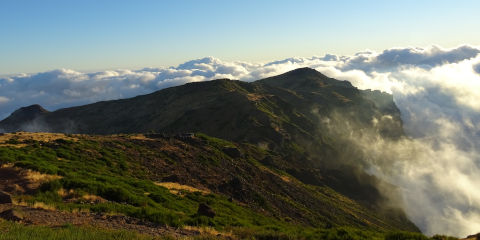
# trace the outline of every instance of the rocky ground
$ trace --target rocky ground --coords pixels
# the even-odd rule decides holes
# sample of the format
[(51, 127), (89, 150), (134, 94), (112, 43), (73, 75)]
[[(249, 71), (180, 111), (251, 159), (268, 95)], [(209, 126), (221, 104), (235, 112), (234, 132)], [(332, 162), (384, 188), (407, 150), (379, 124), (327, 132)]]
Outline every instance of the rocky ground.
[(168, 236), (176, 238), (181, 238), (203, 234), (212, 235), (222, 238), (222, 237), (229, 238), (228, 234), (224, 234), (216, 232), (206, 233), (205, 229), (185, 228), (176, 228), (157, 224), (135, 218), (122, 215), (101, 214), (82, 211), (78, 212), (59, 211), (49, 206), (41, 205), (28, 206), (24, 203), (19, 203), (12, 199), (12, 194), (18, 194), (33, 193), (40, 185), (44, 181), (58, 177), (56, 176), (48, 175), (7, 165), (0, 166), (0, 218), (8, 221), (12, 221), (28, 225), (37, 225), (53, 227), (61, 227), (69, 224), (80, 226), (92, 226), (98, 228), (102, 228), (116, 230), (122, 230), (135, 231), (139, 233), (154, 236)]

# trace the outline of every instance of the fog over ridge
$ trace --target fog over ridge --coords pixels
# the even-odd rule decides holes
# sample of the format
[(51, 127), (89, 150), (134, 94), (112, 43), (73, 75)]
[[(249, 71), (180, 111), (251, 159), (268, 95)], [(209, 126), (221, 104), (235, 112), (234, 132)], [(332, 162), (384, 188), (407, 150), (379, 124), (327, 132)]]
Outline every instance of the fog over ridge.
[(350, 56), (327, 55), (307, 58), (296, 57), (265, 63), (229, 62), (210, 57), (189, 61), (175, 67), (163, 68), (147, 68), (136, 70), (118, 70), (84, 73), (68, 69), (62, 69), (32, 74), (21, 74), (0, 78), (0, 119), (5, 118), (17, 108), (33, 104), (39, 104), (50, 110), (100, 101), (130, 97), (189, 82), (203, 81), (220, 78), (226, 78), (250, 81), (276, 75), (301, 67), (311, 67), (330, 77), (342, 80), (348, 80), (359, 89), (375, 89), (392, 93), (395, 101), (401, 112), (405, 130), (410, 138), (395, 142), (388, 141), (373, 133), (361, 135), (361, 141), (351, 139), (351, 144), (363, 149), (371, 161), (370, 171), (380, 177), (401, 187), (408, 216), (427, 234), (439, 233), (460, 236), (475, 233), (480, 227), (480, 149), (480, 99), (480, 47), (466, 45), (449, 49), (433, 46), (422, 48), (413, 47), (388, 49), (381, 52), (366, 51)]

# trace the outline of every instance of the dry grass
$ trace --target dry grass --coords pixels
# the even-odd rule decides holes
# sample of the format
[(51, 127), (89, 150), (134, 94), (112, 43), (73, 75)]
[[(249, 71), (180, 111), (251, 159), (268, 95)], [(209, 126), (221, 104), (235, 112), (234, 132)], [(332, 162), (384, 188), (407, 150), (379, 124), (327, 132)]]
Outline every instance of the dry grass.
[(25, 179), (29, 180), (31, 184), (36, 184), (40, 185), (42, 183), (54, 180), (62, 178), (60, 177), (62, 176), (45, 174), (39, 172), (30, 170), (31, 169), (27, 169), (15, 168), (21, 170)]
[(42, 202), (36, 202), (31, 206), (34, 208), (40, 209), (51, 210), (56, 210), (56, 207), (54, 205), (46, 204)]
[(134, 135), (129, 135), (128, 138), (138, 140), (147, 140), (151, 141), (155, 139), (147, 138), (145, 135), (141, 134), (136, 134)]
[(210, 235), (223, 238), (231, 239), (235, 239), (235, 235), (230, 231), (231, 232), (221, 232), (211, 227), (206, 227), (188, 226), (184, 226), (183, 229), (190, 231), (194, 231), (199, 233), (201, 235)]
[(77, 201), (79, 200), (88, 202), (93, 203), (102, 203), (107, 202), (107, 200), (99, 196), (91, 194), (87, 194), (80, 196), (72, 189), (68, 190), (61, 188), (57, 191), (57, 194), (63, 198), (64, 200), (66, 199), (70, 201)]
[(290, 177), (285, 175), (278, 174), (280, 173), (275, 172), (268, 168), (263, 166), (260, 166), (259, 168), (264, 171), (268, 172), (274, 175), (275, 175), (281, 179), (285, 182), (288, 182), (289, 183), (293, 181), (294, 180)]
[(60, 188), (57, 192), (57, 194), (63, 198), (65, 198), (69, 196), (72, 196), (74, 194), (74, 190), (72, 189), (68, 190), (68, 191), (62, 188)]
[(253, 101), (257, 101), (263, 99), (261, 98), (270, 97), (274, 95), (259, 94), (249, 93), (251, 94), (247, 94), (247, 96), (248, 100)]
[[(42, 133), (23, 132), (19, 132), (15, 133), (5, 133), (1, 135), (0, 136), (0, 146), (7, 146), (20, 148), (28, 145), (21, 142), (32, 140), (42, 142), (49, 142), (61, 139), (73, 141), (77, 141), (79, 139), (77, 138), (69, 135), (69, 136), (59, 133)], [(12, 144), (6, 143), (8, 141), (12, 139), (16, 140), (20, 143), (16, 144)]]
[(90, 194), (89, 194), (82, 196), (82, 200), (83, 199), (90, 202), (99, 203), (107, 202), (107, 200), (99, 196)]
[(17, 178), (12, 180), (20, 179), (24, 179), (27, 180), (29, 185), (28, 187), (33, 189), (43, 183), (62, 178), (61, 176), (42, 173), (28, 169), (18, 168), (20, 167), (15, 167), (13, 163), (8, 163), (0, 165), (0, 169), (10, 170), (15, 173), (15, 176), (10, 176), (13, 178)]
[(27, 204), (21, 196), (30, 196), (22, 194), (30, 194), (35, 192), (39, 188), (42, 183), (46, 182), (60, 178), (60, 176), (44, 174), (30, 170), (14, 167), (13, 164), (5, 164), (0, 166), (0, 189), (9, 193), (13, 195), (13, 203), (17, 205), (26, 206), (37, 208), (50, 209), (55, 207), (41, 203)]
[(3, 142), (0, 142), (0, 147), (6, 147), (21, 148), (28, 146), (28, 145), (23, 143), (15, 144), (11, 144)]
[(20, 201), (13, 199), (13, 201), (12, 201), (14, 205), (28, 207), (39, 209), (50, 210), (56, 210), (56, 208), (54, 205), (46, 204), (42, 202), (35, 202), (32, 204), (33, 203), (28, 203), (24, 201)]
[(14, 166), (14, 164), (12, 163), (6, 163), (1, 165), (0, 164), (0, 168), (13, 168)]
[(178, 195), (182, 195), (182, 192), (186, 191), (189, 192), (199, 192), (203, 194), (207, 194), (211, 193), (210, 191), (206, 190), (199, 189), (191, 186), (186, 185), (182, 185), (178, 183), (172, 182), (155, 182), (156, 185), (161, 186), (166, 188), (172, 193)]
[(351, 100), (340, 94), (334, 91), (332, 92), (337, 98), (337, 99), (346, 103), (347, 102), (351, 102)]

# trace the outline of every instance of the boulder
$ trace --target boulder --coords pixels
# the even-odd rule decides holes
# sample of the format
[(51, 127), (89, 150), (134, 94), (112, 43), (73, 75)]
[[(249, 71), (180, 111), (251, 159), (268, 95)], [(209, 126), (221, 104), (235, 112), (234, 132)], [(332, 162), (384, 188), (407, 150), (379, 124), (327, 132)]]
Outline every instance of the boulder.
[(178, 176), (174, 174), (172, 175), (170, 175), (162, 178), (162, 182), (179, 182), (180, 180)]
[(234, 147), (226, 147), (222, 149), (224, 153), (233, 158), (237, 158), (242, 156), (242, 154), (238, 148)]
[(0, 191), (0, 204), (10, 204), (12, 203), (12, 199), (10, 194), (6, 193), (7, 192)]
[(480, 233), (476, 233), (478, 234), (470, 235), (466, 238), (464, 239), (467, 240), (479, 240), (480, 238)]
[(202, 203), (200, 203), (197, 212), (197, 214), (202, 216), (206, 216), (210, 218), (214, 218), (216, 214), (212, 208), (206, 204)]
[(4, 211), (0, 213), (0, 218), (2, 218), (9, 221), (13, 221), (18, 222), (23, 220), (24, 218), (24, 217), (23, 213), (15, 209), (10, 209), (5, 211)]

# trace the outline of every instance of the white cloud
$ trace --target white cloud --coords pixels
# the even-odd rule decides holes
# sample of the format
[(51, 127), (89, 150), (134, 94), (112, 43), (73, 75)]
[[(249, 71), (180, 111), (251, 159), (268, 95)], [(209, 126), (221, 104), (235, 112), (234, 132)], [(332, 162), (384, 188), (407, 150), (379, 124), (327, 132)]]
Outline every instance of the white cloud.
[(433, 46), (425, 48), (392, 48), (379, 53), (368, 51), (349, 56), (326, 55), (322, 57), (300, 58), (290, 58), (265, 64), (241, 62), (227, 62), (211, 57), (189, 61), (176, 67), (164, 68), (146, 68), (138, 70), (121, 70), (85, 73), (64, 69), (34, 74), (21, 74), (0, 79), (0, 118), (5, 117), (19, 107), (38, 103), (50, 110), (104, 100), (130, 97), (181, 84), (223, 78), (251, 81), (279, 74), (301, 67), (315, 68), (330, 77), (351, 81), (353, 85), (361, 89), (376, 89), (393, 93), (395, 101), (401, 111), (405, 130), (413, 139), (400, 143), (389, 143), (377, 138), (372, 138), (369, 145), (380, 156), (386, 156), (385, 150), (395, 152), (395, 169), (384, 169), (380, 161), (372, 162), (372, 167), (378, 175), (397, 184), (402, 189), (408, 215), (427, 233), (443, 233), (461, 236), (478, 231), (480, 216), (480, 170), (480, 91), (480, 48), (465, 46), (449, 49)]
[(0, 104), (2, 104), (6, 103), (10, 101), (11, 100), (5, 97), (1, 96), (0, 97)]
[(456, 63), (468, 59), (474, 58), (480, 51), (480, 49), (466, 45), (451, 49), (444, 49), (437, 46), (432, 46), (425, 48), (398, 48), (388, 49), (379, 54), (370, 51), (358, 54), (352, 57), (348, 57), (342, 67), (343, 70), (354, 69), (361, 69), (367, 72), (376, 71), (392, 71), (398, 68), (403, 67), (413, 66), (426, 69), (450, 63)]

